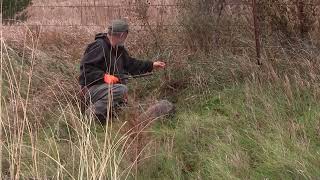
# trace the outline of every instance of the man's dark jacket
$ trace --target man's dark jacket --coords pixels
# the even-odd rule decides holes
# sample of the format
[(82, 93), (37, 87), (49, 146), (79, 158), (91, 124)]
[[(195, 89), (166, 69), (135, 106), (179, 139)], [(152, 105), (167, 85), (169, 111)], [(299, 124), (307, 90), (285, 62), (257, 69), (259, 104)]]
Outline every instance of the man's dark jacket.
[(128, 74), (132, 75), (136, 75), (145, 73), (153, 71), (153, 62), (149, 61), (145, 61), (137, 60), (131, 57), (130, 57), (128, 53), (124, 47), (113, 48), (110, 43), (105, 33), (101, 33), (96, 35), (94, 43), (89, 44), (87, 48), (81, 61), (80, 68), (80, 73), (79, 82), (81, 86), (85, 86), (89, 87), (96, 84), (100, 84), (104, 83), (104, 74), (114, 75), (120, 78)]

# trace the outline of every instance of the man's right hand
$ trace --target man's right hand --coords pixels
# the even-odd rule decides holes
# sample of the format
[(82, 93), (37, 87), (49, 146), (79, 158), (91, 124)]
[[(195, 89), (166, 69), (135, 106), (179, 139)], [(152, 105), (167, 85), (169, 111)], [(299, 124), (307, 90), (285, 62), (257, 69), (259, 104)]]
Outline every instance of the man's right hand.
[(104, 77), (104, 82), (108, 84), (115, 84), (120, 82), (119, 78), (118, 78), (115, 76), (107, 74), (105, 74)]
[(162, 69), (166, 67), (166, 63), (165, 63), (161, 61), (155, 61), (153, 64), (153, 68), (156, 69)]

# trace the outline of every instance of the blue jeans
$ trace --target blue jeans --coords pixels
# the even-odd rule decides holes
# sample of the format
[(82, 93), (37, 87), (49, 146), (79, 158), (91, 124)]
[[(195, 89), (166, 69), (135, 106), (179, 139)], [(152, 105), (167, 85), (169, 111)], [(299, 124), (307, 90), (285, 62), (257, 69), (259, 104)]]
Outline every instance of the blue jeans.
[(87, 102), (85, 103), (89, 104), (90, 108), (97, 117), (107, 117), (108, 113), (112, 112), (115, 109), (119, 107), (124, 106), (127, 102), (127, 97), (128, 89), (126, 85), (120, 84), (109, 85), (107, 84), (100, 84), (98, 85), (94, 85), (89, 88), (88, 91), (85, 96)]

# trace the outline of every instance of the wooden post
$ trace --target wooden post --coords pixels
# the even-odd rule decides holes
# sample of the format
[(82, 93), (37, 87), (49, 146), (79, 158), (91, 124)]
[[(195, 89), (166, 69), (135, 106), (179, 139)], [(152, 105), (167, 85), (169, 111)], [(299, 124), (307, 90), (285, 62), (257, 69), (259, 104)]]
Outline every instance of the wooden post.
[(262, 65), (261, 60), (261, 49), (260, 36), (260, 32), (258, 18), (257, 13), (256, 0), (252, 0), (252, 9), (254, 25), (255, 37), (256, 48), (257, 62), (258, 65)]
[(82, 20), (83, 16), (83, 5), (82, 0), (80, 2), (80, 25), (84, 24), (83, 23), (83, 18)]

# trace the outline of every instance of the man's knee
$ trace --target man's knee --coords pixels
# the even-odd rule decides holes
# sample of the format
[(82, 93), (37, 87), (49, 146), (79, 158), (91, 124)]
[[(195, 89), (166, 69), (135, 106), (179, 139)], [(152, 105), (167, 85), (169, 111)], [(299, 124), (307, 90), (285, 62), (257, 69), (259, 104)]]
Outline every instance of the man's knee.
[(126, 85), (121, 84), (118, 84), (114, 85), (114, 92), (112, 93), (117, 94), (118, 94), (122, 96), (129, 94), (128, 93), (128, 89)]
[[(110, 87), (111, 86), (106, 84), (102, 84), (93, 87), (89, 89), (92, 96), (91, 98), (90, 96), (90, 104), (94, 104), (95, 113), (101, 113), (106, 111), (108, 107), (107, 106), (109, 102), (110, 100), (112, 105), (112, 106), (116, 106), (120, 104), (124, 104), (127, 103), (128, 99), (128, 89), (126, 85), (120, 84), (115, 84)], [(110, 99), (109, 93), (112, 93), (111, 97)]]
[(120, 84), (115, 84), (112, 89), (113, 92), (112, 93), (115, 98), (120, 98), (127, 97), (128, 91), (128, 87), (126, 85)]
[(112, 88), (113, 92), (113, 97), (114, 105), (117, 106), (121, 106), (127, 103), (128, 99), (128, 90), (127, 86), (126, 86), (122, 84), (117, 84)]

